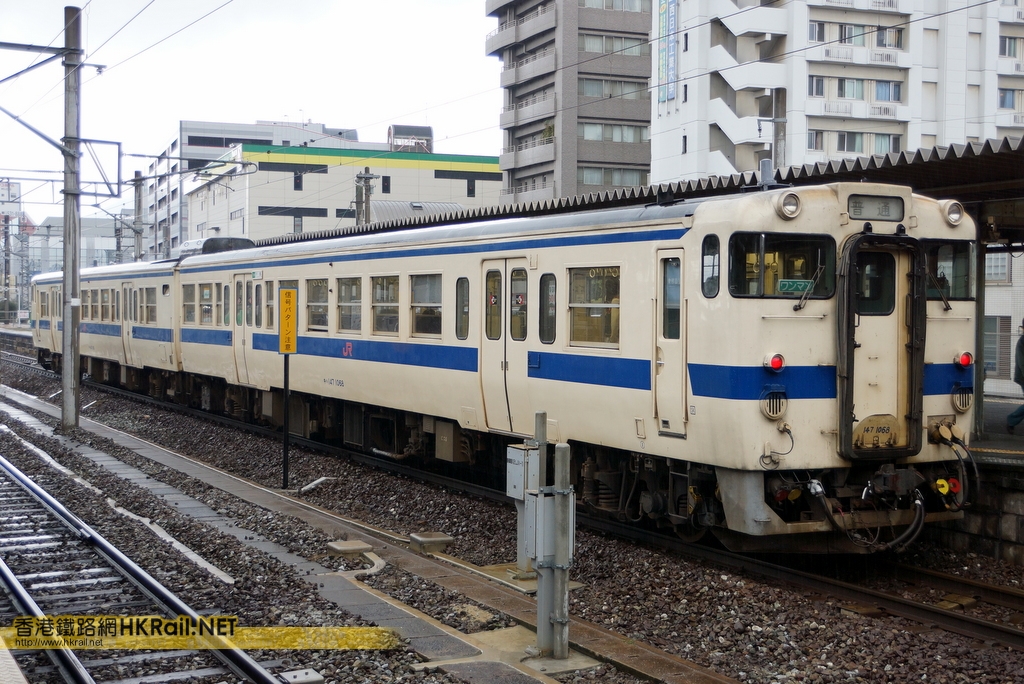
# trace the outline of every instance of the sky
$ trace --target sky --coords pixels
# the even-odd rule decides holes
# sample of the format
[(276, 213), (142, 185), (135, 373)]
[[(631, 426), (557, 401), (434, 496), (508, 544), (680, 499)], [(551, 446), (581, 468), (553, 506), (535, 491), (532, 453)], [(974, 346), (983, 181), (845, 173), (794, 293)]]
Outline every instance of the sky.
[[(322, 123), (330, 127), (356, 128), (361, 142), (386, 142), (390, 124), (431, 125), (435, 136), (435, 152), (497, 156), (500, 151), (500, 60), (484, 55), (485, 37), (497, 27), (497, 19), (485, 16), (482, 0), (166, 0), (0, 0), (0, 43), (63, 46), (64, 6), (83, 7), (83, 40), (88, 64), (106, 66), (101, 75), (91, 66), (82, 71), (81, 138), (120, 142), (123, 155), (160, 153), (177, 136), (179, 120), (254, 123), (258, 120)], [(0, 111), (0, 179), (21, 182), (24, 209), (34, 221), (61, 214), (62, 158), (58, 149)], [(53, 140), (61, 139), (64, 129), (63, 67), (58, 60), (0, 84), (0, 105)], [(0, 49), (0, 81), (46, 58), (37, 53)], [(94, 147), (108, 177), (117, 177), (115, 147), (100, 145)], [(83, 197), (82, 216), (103, 216), (93, 203), (115, 212), (122, 202)], [(124, 156), (120, 175), (126, 180), (147, 168), (152, 159)], [(100, 180), (88, 154), (83, 160), (83, 181)], [(124, 198), (131, 202), (130, 184)]]

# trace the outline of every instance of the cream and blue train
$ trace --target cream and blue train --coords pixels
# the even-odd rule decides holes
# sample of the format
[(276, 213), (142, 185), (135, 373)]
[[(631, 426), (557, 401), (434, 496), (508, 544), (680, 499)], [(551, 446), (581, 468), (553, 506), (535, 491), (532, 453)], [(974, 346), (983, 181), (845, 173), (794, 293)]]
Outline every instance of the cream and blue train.
[[(571, 443), (577, 501), (591, 511), (670, 528), (691, 539), (709, 530), (735, 550), (868, 551), (904, 546), (928, 523), (960, 517), (973, 489), (965, 433), (971, 425), (974, 381), (974, 223), (955, 201), (935, 201), (899, 186), (837, 183), (598, 211), (461, 223), (220, 251), (242, 241), (212, 239), (179, 259), (84, 269), (81, 275), (81, 367), (95, 379), (270, 426), (283, 425), (283, 358), (279, 352), (280, 291), (297, 289), (298, 351), (290, 359), (290, 427), (302, 435), (396, 458), (504, 473), (505, 444), (533, 435), (536, 411), (546, 411), (548, 440)], [(61, 273), (35, 277), (32, 316), (41, 362), (61, 365)]]

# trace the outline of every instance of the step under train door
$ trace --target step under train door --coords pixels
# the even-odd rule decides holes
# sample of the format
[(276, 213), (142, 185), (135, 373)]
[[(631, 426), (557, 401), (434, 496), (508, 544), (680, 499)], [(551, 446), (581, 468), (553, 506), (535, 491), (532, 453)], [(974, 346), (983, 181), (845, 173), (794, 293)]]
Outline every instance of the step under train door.
[(926, 311), (924, 256), (918, 241), (908, 237), (863, 234), (852, 238), (844, 248), (840, 273), (838, 382), (840, 405), (840, 454), (851, 460), (902, 458), (918, 454), (922, 443), (922, 393)]
[(686, 356), (686, 333), (685, 300), (682, 295), (682, 279), (683, 249), (658, 250), (658, 295), (655, 301), (655, 414), (659, 435), (685, 438), (686, 430), (687, 383), (685, 362)]

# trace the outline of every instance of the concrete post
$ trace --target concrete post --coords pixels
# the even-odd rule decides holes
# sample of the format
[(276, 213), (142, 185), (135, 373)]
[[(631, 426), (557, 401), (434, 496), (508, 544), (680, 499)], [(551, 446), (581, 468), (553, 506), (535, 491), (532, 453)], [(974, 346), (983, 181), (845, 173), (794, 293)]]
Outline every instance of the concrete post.
[(551, 620), (553, 625), (553, 657), (557, 659), (567, 659), (569, 654), (568, 625), (568, 593), (569, 571), (572, 556), (570, 526), (570, 509), (573, 498), (570, 493), (570, 446), (565, 443), (559, 443), (555, 448), (554, 510), (555, 552), (553, 574), (554, 609)]
[(66, 149), (64, 154), (64, 217), (63, 268), (63, 320), (62, 343), (63, 364), (62, 379), (62, 427), (67, 431), (79, 426), (79, 399), (78, 384), (80, 376), (79, 334), (80, 296), (79, 249), (80, 231), (80, 67), (83, 58), (81, 46), (81, 8), (67, 6), (65, 10), (64, 22), (65, 28), (65, 125), (63, 143)]
[(139, 262), (142, 258), (142, 249), (143, 231), (142, 227), (143, 215), (143, 180), (141, 171), (136, 170), (132, 181), (134, 189), (134, 217), (133, 222), (134, 244), (134, 261)]

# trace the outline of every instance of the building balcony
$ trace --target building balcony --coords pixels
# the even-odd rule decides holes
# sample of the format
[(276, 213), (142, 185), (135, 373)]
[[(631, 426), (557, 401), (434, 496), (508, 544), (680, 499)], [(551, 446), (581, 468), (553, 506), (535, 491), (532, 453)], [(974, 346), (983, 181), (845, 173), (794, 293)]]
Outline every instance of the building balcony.
[(537, 202), (556, 199), (558, 197), (556, 193), (556, 186), (553, 180), (545, 184), (527, 185), (512, 188), (502, 189), (500, 197), (500, 204), (505, 205), (519, 203)]
[(1005, 127), (1019, 127), (1024, 126), (1024, 112), (1019, 112), (1002, 109), (997, 111), (995, 118), (995, 125), (1000, 128)]
[(555, 157), (555, 137), (551, 137), (524, 143), (511, 147), (505, 148), (499, 158), (499, 166), (502, 171), (516, 168), (523, 168), (533, 165), (553, 162)]
[(786, 67), (782, 64), (775, 64), (763, 62), (752, 62), (740, 64), (723, 46), (719, 45), (712, 48), (709, 53), (709, 71), (717, 72), (736, 91), (783, 87), (786, 83)]
[(1001, 23), (1024, 23), (1024, 8), (1014, 5), (1001, 5), (999, 8), (999, 13), (998, 18)]
[(997, 61), (997, 73), (1001, 76), (1024, 76), (1024, 63), (1016, 58), (999, 57)]
[(548, 4), (540, 7), (536, 10), (515, 20), (504, 23), (486, 37), (485, 44), (485, 52), (489, 55), (500, 55), (502, 50), (516, 43), (523, 42), (543, 32), (553, 30), (556, 24), (556, 13), (554, 4)]
[(514, 0), (486, 0), (485, 5), (485, 15), (489, 16), (495, 14), (504, 7), (514, 2)]
[(788, 11), (784, 8), (775, 8), (767, 6), (751, 6), (737, 13), (737, 4), (732, 0), (716, 0), (711, 10), (711, 15), (719, 19), (728, 30), (735, 36), (761, 34), (788, 35)]
[(910, 14), (913, 8), (913, 0), (807, 0), (807, 5), (811, 7), (820, 7), (887, 12)]
[(847, 64), (908, 69), (912, 66), (912, 57), (909, 51), (862, 46), (840, 45), (829, 44), (810, 48), (806, 53), (808, 62), (827, 62)]
[(503, 69), (500, 80), (503, 88), (554, 72), (556, 68), (555, 53), (554, 49), (548, 49), (510, 64)]
[(528, 99), (506, 108), (501, 112), (499, 124), (501, 128), (506, 129), (554, 116), (555, 112), (555, 95), (548, 95)]

